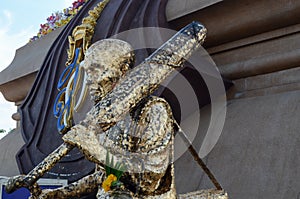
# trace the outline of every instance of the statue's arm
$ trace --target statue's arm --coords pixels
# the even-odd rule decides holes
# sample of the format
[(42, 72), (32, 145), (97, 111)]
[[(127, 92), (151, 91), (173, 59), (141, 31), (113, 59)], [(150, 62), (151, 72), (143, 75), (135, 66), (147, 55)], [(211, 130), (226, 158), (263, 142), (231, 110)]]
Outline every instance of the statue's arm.
[[(7, 193), (11, 193), (18, 189), (22, 187), (29, 188), (27, 189), (32, 190), (33, 185), (47, 172), (53, 168), (56, 164), (58, 162), (65, 156), (76, 146), (78, 147), (79, 144), (74, 142), (64, 142), (57, 148), (51, 153), (41, 162), (26, 175), (20, 175), (12, 177), (9, 179), (5, 187)], [(94, 125), (88, 125), (88, 123), (89, 119), (91, 124), (95, 121), (91, 119), (92, 112), (93, 114), (94, 109), (92, 109), (85, 119), (79, 124), (72, 127), (71, 130), (67, 132), (64, 136), (71, 137), (73, 137), (71, 136), (78, 133), (76, 131), (79, 129), (81, 133), (83, 130), (85, 135), (90, 134), (94, 135), (95, 134), (96, 126)], [(75, 126), (79, 126), (78, 128)], [(85, 124), (86, 126), (83, 125)]]
[[(15, 176), (10, 178), (5, 186), (6, 192), (11, 193), (20, 188), (23, 187), (30, 189), (32, 193), (32, 188), (35, 183), (47, 172), (53, 168), (56, 164), (58, 162), (72, 150), (75, 146), (80, 147), (80, 144), (75, 142), (64, 142), (57, 148), (51, 153), (41, 162), (26, 175), (21, 175)], [(91, 134), (90, 140), (84, 140), (87, 142), (91, 141), (92, 142), (94, 138), (93, 135), (95, 135), (95, 128), (97, 128), (93, 125), (87, 126), (81, 125), (87, 123), (87, 121), (91, 119), (89, 114), (86, 119), (82, 121), (82, 124), (79, 124), (72, 127), (70, 131), (69, 131), (63, 136), (71, 137), (77, 134), (76, 130), (80, 130), (80, 134), (81, 133), (83, 132), (84, 136), (88, 137), (88, 134)], [(78, 127), (75, 126), (80, 126)]]
[(85, 177), (73, 183), (69, 184), (66, 186), (55, 189), (44, 189), (40, 195), (36, 196), (31, 196), (31, 198), (29, 199), (57, 199), (57, 198), (61, 199), (73, 197), (79, 197), (86, 194), (91, 193), (97, 190), (98, 186), (102, 184), (104, 174), (100, 171), (98, 171)]
[[(142, 133), (139, 137), (141, 138), (138, 149), (138, 153), (145, 154), (145, 158), (144, 163), (145, 170), (142, 174), (141, 190), (145, 195), (154, 193), (159, 194), (166, 191), (171, 189), (172, 185), (168, 184), (173, 182), (173, 141), (174, 137), (173, 132), (173, 118), (170, 106), (164, 99), (156, 97), (152, 97), (145, 106), (142, 110), (139, 121), (140, 125), (145, 125), (144, 131), (140, 133)], [(164, 177), (167, 181), (162, 183)]]
[(144, 126), (144, 130), (139, 133), (141, 134), (136, 136), (140, 138), (140, 141), (138, 151), (139, 153), (143, 153), (150, 154), (159, 153), (165, 150), (169, 146), (171, 139), (173, 135), (173, 118), (172, 111), (167, 101), (162, 98), (156, 97), (151, 97), (145, 105), (141, 111), (139, 122), (139, 125)]
[(11, 177), (8, 181), (5, 187), (6, 191), (6, 192), (11, 193), (18, 189), (22, 187), (25, 187), (29, 189), (36, 183), (38, 179), (42, 177), (45, 173), (55, 166), (56, 163), (73, 149), (73, 146), (65, 143), (64, 143), (56, 149), (50, 154), (40, 163), (32, 170), (26, 175), (22, 175)]

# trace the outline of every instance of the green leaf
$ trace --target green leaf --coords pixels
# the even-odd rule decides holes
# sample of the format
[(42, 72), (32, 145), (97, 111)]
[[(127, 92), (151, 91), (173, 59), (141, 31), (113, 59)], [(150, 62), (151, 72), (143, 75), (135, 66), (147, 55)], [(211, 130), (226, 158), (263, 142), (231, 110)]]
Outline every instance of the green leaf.
[(114, 166), (114, 158), (112, 156), (111, 161), (111, 162), (109, 166), (113, 168)]
[(110, 168), (108, 164), (109, 164), (109, 158), (110, 160), (109, 156), (109, 152), (107, 151), (106, 159), (106, 163), (105, 168), (107, 177), (109, 175), (111, 171), (110, 172)]
[(115, 166), (116, 171), (117, 170), (120, 170), (121, 164), (120, 162), (117, 162)]
[(114, 189), (120, 187), (122, 184), (122, 182), (118, 181), (114, 181), (113, 183), (112, 181), (111, 188), (112, 189)]
[(106, 176), (110, 175), (111, 174), (115, 175), (115, 177), (116, 175), (118, 182), (120, 178), (126, 169), (126, 166), (121, 163), (123, 162), (118, 162), (114, 163), (114, 159), (113, 155), (110, 159), (109, 153), (107, 150), (106, 161), (105, 169), (106, 171)]

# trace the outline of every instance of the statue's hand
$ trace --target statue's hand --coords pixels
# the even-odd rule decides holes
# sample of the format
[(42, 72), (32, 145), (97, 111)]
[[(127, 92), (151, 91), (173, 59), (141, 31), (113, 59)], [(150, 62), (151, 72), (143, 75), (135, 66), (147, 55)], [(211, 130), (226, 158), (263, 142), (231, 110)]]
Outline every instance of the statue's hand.
[(49, 199), (56, 198), (54, 193), (53, 190), (49, 189), (43, 189), (41, 193), (38, 197), (34, 196), (31, 195), (28, 199)]
[(6, 185), (5, 184), (5, 189), (7, 193), (11, 193), (18, 189), (19, 188), (23, 187), (27, 187), (27, 185), (24, 180), (25, 179), (25, 175), (18, 175), (10, 178), (9, 179)]

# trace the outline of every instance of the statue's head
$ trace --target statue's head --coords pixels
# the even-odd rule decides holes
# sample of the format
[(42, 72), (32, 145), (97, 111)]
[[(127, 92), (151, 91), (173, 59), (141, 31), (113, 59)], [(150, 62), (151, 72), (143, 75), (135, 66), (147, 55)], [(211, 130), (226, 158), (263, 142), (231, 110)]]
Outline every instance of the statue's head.
[(116, 39), (103, 39), (105, 40), (100, 40), (91, 45), (86, 52), (84, 60), (82, 64), (87, 74), (87, 82), (92, 99), (96, 102), (100, 101), (104, 96), (112, 90), (115, 85), (119, 80), (126, 72), (130, 68), (134, 65), (134, 56), (133, 49), (130, 44), (124, 41)]

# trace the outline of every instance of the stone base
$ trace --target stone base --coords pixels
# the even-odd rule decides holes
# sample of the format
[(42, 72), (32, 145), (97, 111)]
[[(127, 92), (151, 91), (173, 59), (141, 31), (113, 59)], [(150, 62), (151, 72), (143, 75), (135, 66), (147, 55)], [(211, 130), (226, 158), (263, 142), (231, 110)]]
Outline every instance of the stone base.
[(206, 190), (200, 190), (184, 194), (181, 194), (176, 198), (181, 199), (228, 199), (228, 195), (224, 190), (208, 189)]

